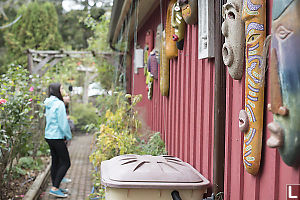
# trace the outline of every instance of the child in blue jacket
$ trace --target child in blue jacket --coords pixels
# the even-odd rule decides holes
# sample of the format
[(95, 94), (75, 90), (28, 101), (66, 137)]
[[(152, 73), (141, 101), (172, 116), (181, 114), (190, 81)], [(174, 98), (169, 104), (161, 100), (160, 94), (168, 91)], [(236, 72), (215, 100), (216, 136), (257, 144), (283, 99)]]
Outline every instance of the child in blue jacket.
[(62, 87), (60, 83), (53, 83), (49, 85), (49, 90), (48, 92), (49, 96), (44, 102), (46, 110), (46, 119), (45, 138), (50, 148), (52, 160), (51, 171), (51, 177), (53, 185), (49, 193), (52, 195), (63, 198), (68, 197), (66, 189), (59, 188), (61, 182), (66, 173), (71, 166), (69, 154), (66, 144), (66, 140), (71, 140), (72, 136), (68, 122), (66, 112), (65, 106), (63, 101), (62, 92)]

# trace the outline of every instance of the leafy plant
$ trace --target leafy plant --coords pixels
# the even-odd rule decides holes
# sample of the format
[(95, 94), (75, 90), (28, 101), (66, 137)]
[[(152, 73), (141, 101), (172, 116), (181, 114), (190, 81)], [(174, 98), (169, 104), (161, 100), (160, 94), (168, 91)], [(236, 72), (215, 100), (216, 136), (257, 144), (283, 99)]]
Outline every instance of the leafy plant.
[(4, 36), (7, 49), (7, 63), (9, 64), (13, 62), (20, 65), (27, 66), (27, 58), (24, 52), (28, 49), (48, 50), (52, 50), (61, 48), (62, 43), (62, 39), (60, 34), (58, 31), (58, 17), (54, 6), (51, 2), (46, 2), (42, 3), (37, 1), (34, 1), (25, 6), (25, 5), (18, 10), (18, 16), (22, 14), (22, 19), (20, 20), (10, 28), (6, 31)]
[(148, 142), (144, 145), (143, 144), (142, 153), (144, 154), (156, 156), (157, 155), (166, 155), (167, 153), (164, 142), (161, 138), (160, 132), (155, 132), (150, 138)]
[(14, 178), (15, 178), (19, 177), (20, 175), (24, 175), (23, 176), (27, 174), (27, 171), (18, 166), (16, 166), (13, 168)]
[(34, 166), (35, 162), (35, 160), (31, 157), (23, 157), (19, 159), (19, 163), (18, 164), (21, 168), (28, 169)]
[(28, 156), (27, 157), (23, 157), (19, 159), (18, 164), (17, 166), (23, 169), (40, 169), (42, 165), (42, 160), (40, 159), (33, 159), (32, 157)]
[(28, 71), (21, 66), (11, 65), (7, 73), (2, 75), (0, 81), (0, 157), (0, 171), (4, 173), (0, 173), (0, 197), (5, 196), (5, 190), (4, 192), (5, 185), (9, 183), (11, 178), (13, 166), (13, 162), (21, 157), (29, 155), (28, 152), (32, 152), (31, 156), (35, 157), (40, 145), (41, 137), (41, 119), (43, 116), (43, 110), (40, 105), (41, 101), (40, 98), (43, 98), (43, 92), (41, 89), (40, 81), (37, 77), (29, 76)]
[(97, 124), (98, 116), (96, 112), (96, 108), (91, 104), (74, 103), (72, 110), (72, 119), (74, 119), (76, 128), (82, 131), (84, 131), (86, 130), (86, 126), (90, 124)]
[[(139, 129), (141, 125), (140, 121), (137, 118), (137, 112), (133, 108), (136, 104), (136, 103), (140, 101), (142, 97), (141, 95), (131, 96), (121, 92), (113, 94), (117, 97), (112, 99), (115, 106), (111, 107), (109, 104), (108, 107), (113, 108), (114, 112), (108, 109), (102, 117), (101, 122), (98, 126), (98, 130), (95, 134), (95, 138), (94, 151), (90, 156), (90, 160), (93, 164), (95, 168), (100, 170), (100, 165), (103, 160), (106, 160), (118, 155), (134, 153), (141, 151), (137, 138), (139, 134)], [(104, 192), (102, 186), (101, 188), (100, 172), (96, 170), (93, 175), (94, 179), (94, 186), (96, 190), (92, 196), (97, 196), (104, 197)], [(128, 99), (131, 99), (131, 104), (129, 103)]]
[[(149, 139), (147, 143), (140, 139), (142, 135), (140, 132), (141, 123), (137, 116), (137, 111), (135, 111), (134, 106), (141, 100), (142, 96), (138, 95), (133, 96), (122, 92), (116, 92), (111, 95), (99, 97), (98, 102), (102, 107), (99, 121), (98, 130), (95, 134), (94, 152), (90, 156), (90, 160), (96, 169), (93, 174), (94, 186), (96, 189), (90, 197), (92, 198), (96, 197), (105, 198), (104, 190), (101, 184), (100, 173), (99, 169), (102, 161), (112, 158), (119, 155), (128, 154), (143, 154), (158, 155), (167, 154), (165, 148), (165, 144), (161, 138), (159, 132), (153, 134)], [(105, 115), (103, 111), (107, 108)]]
[[(99, 22), (91, 17), (88, 17), (84, 19), (84, 23), (94, 31), (94, 36), (93, 36), (88, 39), (88, 43), (89, 45), (88, 49), (91, 50), (102, 52), (110, 52), (112, 53), (109, 43), (105, 40), (102, 38), (106, 38), (108, 34), (109, 28), (109, 21), (105, 15), (100, 16), (100, 22)], [(108, 91), (117, 86), (118, 80), (118, 73), (119, 69), (115, 66), (114, 65), (119, 58), (118, 54), (117, 56), (111, 56), (109, 59), (108, 57), (104, 58), (103, 56), (97, 56), (95, 57), (96, 61), (96, 66), (98, 75), (97, 79), (101, 84), (102, 87)]]
[(137, 112), (132, 109), (134, 105), (141, 100), (141, 95), (133, 96), (132, 99), (133, 104), (129, 104), (124, 97), (124, 93), (120, 92), (115, 101), (116, 106), (118, 107), (114, 113), (107, 109), (103, 120), (99, 127), (99, 131), (95, 135), (96, 139), (95, 144), (95, 151), (90, 155), (90, 161), (94, 164), (95, 168), (100, 166), (101, 161), (109, 159), (115, 156), (125, 154), (134, 153), (139, 150), (136, 137), (138, 136), (138, 131), (140, 127), (141, 123), (137, 118)]

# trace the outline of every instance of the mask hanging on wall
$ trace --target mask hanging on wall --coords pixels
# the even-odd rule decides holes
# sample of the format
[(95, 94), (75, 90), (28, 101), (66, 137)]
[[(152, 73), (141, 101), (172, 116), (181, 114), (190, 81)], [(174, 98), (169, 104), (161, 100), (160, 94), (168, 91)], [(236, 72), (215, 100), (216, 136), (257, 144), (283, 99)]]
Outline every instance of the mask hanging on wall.
[(144, 68), (144, 74), (146, 77), (147, 73), (147, 67), (148, 63), (147, 65), (148, 57), (149, 54), (148, 53), (149, 46), (147, 45), (145, 45), (144, 50), (144, 66), (143, 64)]
[[(261, 157), (263, 126), (264, 91), (264, 88), (261, 83), (261, 75), (263, 67), (263, 47), (266, 36), (266, 0), (244, 0), (242, 14), (242, 18), (245, 23), (246, 49), (245, 54), (246, 59), (245, 80), (245, 110), (241, 110), (239, 118), (240, 128), (244, 135), (243, 156), (243, 160), (246, 171), (255, 176), (259, 170)], [(246, 124), (249, 124), (247, 128)]]
[(148, 63), (147, 63), (149, 55), (150, 55), (150, 53), (153, 49), (153, 30), (149, 29), (150, 30), (147, 30), (145, 39), (144, 56), (144, 74), (146, 77), (147, 71), (147, 67)]
[(184, 20), (187, 24), (194, 25), (192, 24), (197, 24), (198, 20), (198, 0), (180, 0), (178, 1), (181, 7), (182, 11), (182, 15), (184, 19)]
[(178, 50), (176, 46), (176, 42), (174, 41), (173, 40), (173, 35), (175, 34), (175, 30), (171, 25), (172, 9), (174, 5), (176, 2), (176, 0), (171, 0), (169, 4), (167, 9), (166, 24), (165, 31), (166, 51), (165, 53), (167, 58), (170, 59), (174, 58), (178, 56)]
[(163, 32), (162, 36), (161, 49), (160, 66), (160, 89), (162, 96), (168, 96), (169, 90), (169, 60), (166, 55), (166, 42), (165, 33)]
[(174, 32), (172, 39), (176, 42), (176, 45), (179, 50), (183, 50), (184, 42), (184, 38), (186, 25), (184, 20), (182, 16), (181, 9), (181, 8), (179, 5), (179, 3), (175, 3), (172, 9), (172, 13), (171, 22), (172, 27), (175, 29)]
[(152, 74), (154, 79), (158, 79), (158, 60), (157, 62), (156, 53), (154, 49), (150, 54), (148, 60), (148, 71)]
[(155, 44), (154, 48), (157, 60), (157, 62), (161, 62), (159, 61), (160, 59), (160, 54), (161, 44), (162, 30), (162, 26), (160, 23), (157, 27), (157, 29), (155, 39)]
[(154, 41), (152, 40), (154, 40), (153, 35), (153, 30), (149, 29), (150, 30), (147, 30), (146, 34), (145, 43), (148, 47), (148, 56), (153, 49), (153, 45)]
[(300, 105), (300, 39), (300, 23), (299, 19), (300, 7), (300, 0), (274, 0), (272, 14), (273, 12), (271, 51), (270, 74), (271, 102), (268, 106), (268, 108), (273, 114), (273, 121), (267, 125), (271, 135), (267, 141), (267, 145), (272, 148), (278, 148), (278, 149), (283, 160), (287, 165), (296, 167), (300, 165), (300, 158), (299, 154), (300, 150), (300, 125), (299, 121)]
[(222, 27), (222, 33), (225, 38), (225, 42), (222, 49), (223, 60), (225, 65), (228, 67), (228, 71), (231, 77), (236, 80), (240, 80), (242, 78), (244, 71), (244, 56), (245, 40), (244, 27), (244, 23), (242, 19), (242, 0), (227, 0), (227, 3), (223, 7), (222, 13), (224, 20)]
[(147, 88), (146, 86), (147, 92), (147, 96), (150, 101), (152, 99), (153, 91), (153, 75), (149, 72), (147, 72), (146, 79)]

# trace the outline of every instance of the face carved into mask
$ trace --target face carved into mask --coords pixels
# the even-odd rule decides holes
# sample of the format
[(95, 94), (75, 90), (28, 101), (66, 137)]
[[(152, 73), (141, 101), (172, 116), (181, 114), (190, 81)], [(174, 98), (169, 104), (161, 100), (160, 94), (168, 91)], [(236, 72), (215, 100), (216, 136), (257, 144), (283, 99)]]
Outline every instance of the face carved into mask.
[(245, 44), (244, 27), (244, 23), (242, 20), (242, 0), (228, 0), (226, 4), (223, 7), (222, 13), (224, 20), (222, 27), (222, 33), (225, 38), (225, 42), (222, 49), (223, 60), (225, 65), (228, 67), (228, 71), (231, 77), (236, 80), (240, 80), (242, 78), (244, 70), (244, 52)]
[[(244, 165), (247, 172), (255, 176), (259, 172), (260, 165), (262, 144), (264, 103), (264, 88), (261, 83), (262, 80), (261, 75), (263, 67), (263, 48), (266, 36), (266, 0), (244, 0), (243, 4), (242, 19), (245, 24), (245, 39), (246, 43), (245, 54), (245, 111), (241, 111), (245, 114), (241, 117), (239, 122), (249, 123), (249, 126), (244, 126), (241, 123), (240, 127), (244, 134), (243, 157)], [(245, 116), (246, 112), (247, 116)]]
[(169, 3), (167, 10), (166, 22), (165, 29), (165, 40), (166, 44), (165, 49), (165, 53), (167, 58), (170, 59), (174, 58), (178, 56), (178, 49), (176, 46), (176, 41), (173, 41), (173, 36), (175, 33), (175, 28), (171, 25), (172, 17), (172, 12), (173, 8), (177, 1), (175, 0), (171, 0)]
[(300, 150), (300, 125), (299, 121), (300, 103), (299, 99), (300, 97), (300, 25), (299, 17), (300, 9), (300, 0), (274, 0), (272, 14), (273, 12), (272, 33), (270, 71), (271, 101), (267, 108), (273, 113), (273, 121), (267, 125), (271, 135), (267, 141), (267, 145), (272, 148), (278, 148), (282, 159), (287, 165), (296, 167), (300, 165), (300, 158), (299, 154)]
[(171, 24), (174, 29), (175, 29), (174, 32), (173, 37), (173, 41), (176, 41), (176, 45), (179, 50), (183, 50), (184, 42), (185, 29), (186, 25), (184, 20), (183, 19), (182, 15), (181, 8), (179, 5), (179, 3), (175, 3), (172, 9), (172, 15)]
[(182, 10), (182, 14), (184, 21), (188, 24), (196, 24), (198, 21), (198, 0), (179, 0), (179, 4), (180, 4)]

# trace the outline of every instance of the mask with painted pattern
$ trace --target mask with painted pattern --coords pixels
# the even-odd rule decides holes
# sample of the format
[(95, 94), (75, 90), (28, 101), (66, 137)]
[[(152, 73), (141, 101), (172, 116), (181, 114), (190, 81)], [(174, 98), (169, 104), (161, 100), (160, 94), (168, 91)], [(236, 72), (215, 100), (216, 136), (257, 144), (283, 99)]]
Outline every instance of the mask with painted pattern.
[(174, 32), (173, 37), (173, 41), (176, 41), (176, 45), (179, 50), (183, 50), (184, 43), (184, 39), (186, 24), (184, 20), (183, 19), (180, 6), (179, 7), (179, 3), (175, 3), (172, 9), (172, 13), (171, 24), (174, 29), (175, 29)]
[(241, 123), (239, 127), (243, 127), (243, 123), (249, 123), (248, 129), (244, 131), (243, 160), (244, 166), (247, 172), (253, 175), (257, 174), (260, 167), (262, 143), (263, 126), (264, 100), (264, 88), (261, 83), (262, 79), (261, 76), (263, 68), (263, 48), (266, 37), (266, 0), (244, 0), (243, 5), (242, 18), (245, 24), (245, 39), (246, 43), (245, 56), (245, 66), (246, 64), (245, 73), (245, 110), (241, 110), (247, 115), (240, 115), (243, 116), (247, 116), (243, 119), (239, 119)]
[(269, 123), (268, 126), (271, 136), (267, 141), (267, 145), (272, 148), (278, 148), (278, 149), (283, 160), (288, 166), (300, 166), (300, 158), (299, 154), (300, 150), (300, 125), (299, 121), (300, 105), (300, 41), (300, 0), (274, 0), (272, 13), (273, 13), (271, 50), (270, 75), (271, 101), (267, 108), (273, 113), (273, 122)]
[(181, 7), (182, 11), (182, 15), (184, 20), (187, 24), (192, 24), (190, 25), (197, 24), (198, 20), (198, 0), (179, 0), (179, 3)]

